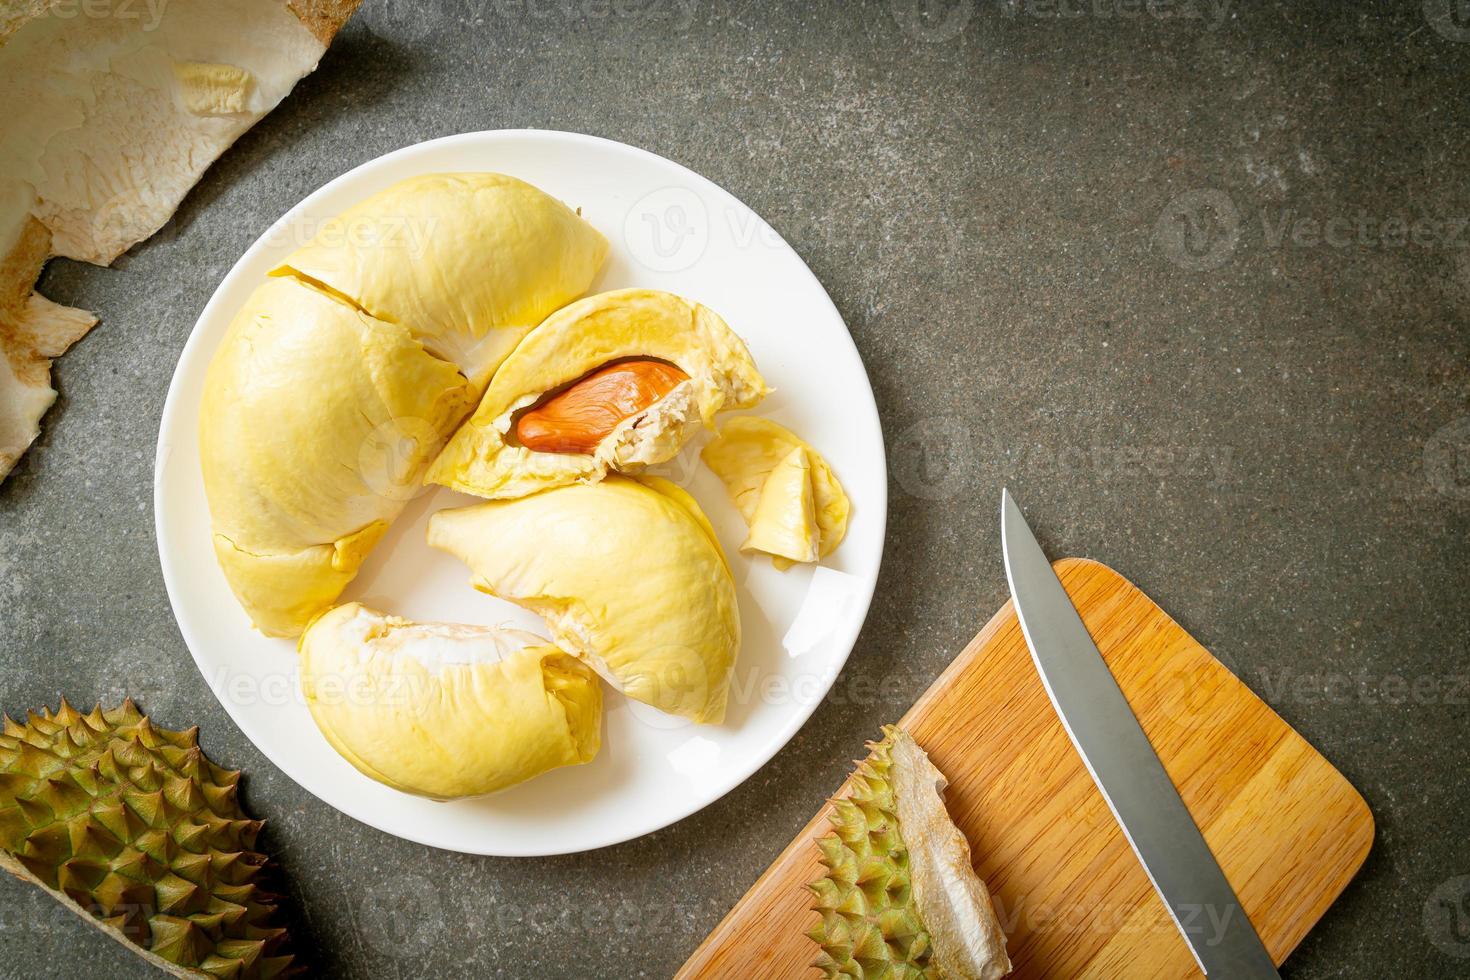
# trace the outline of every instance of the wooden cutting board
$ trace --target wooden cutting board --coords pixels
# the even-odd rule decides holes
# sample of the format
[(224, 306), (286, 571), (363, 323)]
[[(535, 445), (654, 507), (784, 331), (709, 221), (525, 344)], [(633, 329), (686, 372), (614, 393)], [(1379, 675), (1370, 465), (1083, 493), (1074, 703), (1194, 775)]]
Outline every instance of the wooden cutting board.
[[(950, 781), (946, 804), (971, 844), (977, 871), (992, 891), (1017, 978), (1176, 978), (1202, 975), (1062, 729), (1032, 663), (1011, 604), (1007, 602), (901, 720)], [(1366, 803), (1338, 771), (1143, 593), (1104, 564), (1069, 558), (1055, 566), (1084, 621), (1276, 963), (1292, 951), (1354, 875), (1370, 849), (1375, 825)], [(803, 932), (817, 921), (804, 885), (820, 872), (814, 839), (828, 832), (824, 806), (681, 968), (677, 978), (777, 979), (821, 976), (809, 966), (816, 948)]]

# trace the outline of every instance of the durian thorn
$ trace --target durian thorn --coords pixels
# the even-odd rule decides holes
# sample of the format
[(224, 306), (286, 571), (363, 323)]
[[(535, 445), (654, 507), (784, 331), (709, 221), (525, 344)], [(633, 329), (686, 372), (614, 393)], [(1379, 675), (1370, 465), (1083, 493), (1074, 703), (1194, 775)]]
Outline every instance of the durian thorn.
[(69, 702), (63, 693), (60, 698), (60, 702), (56, 717), (62, 720), (69, 727), (74, 724), (81, 716)]
[(99, 700), (92, 710), (83, 719), (86, 724), (95, 732), (100, 734), (106, 730), (107, 724), (105, 714)]
[[(202, 764), (205, 758), (202, 750), (197, 744), (193, 744), (186, 748), (180, 761), (180, 767), (190, 766), (188, 767), (202, 768)], [(197, 726), (188, 731), (192, 733), (197, 733), (198, 729)]]
[(82, 723), (75, 723), (66, 728), (65, 735), (67, 741), (76, 752), (86, 748), (93, 742), (93, 732)]

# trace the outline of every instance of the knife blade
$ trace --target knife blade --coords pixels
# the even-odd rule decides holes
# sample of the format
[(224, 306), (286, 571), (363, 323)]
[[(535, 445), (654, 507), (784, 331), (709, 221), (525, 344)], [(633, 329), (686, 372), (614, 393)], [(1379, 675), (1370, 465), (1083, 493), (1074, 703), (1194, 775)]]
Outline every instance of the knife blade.
[(1022, 630), (1043, 684), (1068, 735), (1201, 969), (1209, 978), (1279, 978), (1275, 965), (1186, 807), (1018, 506), (1006, 490), (1002, 494), (1002, 546), (1008, 581)]

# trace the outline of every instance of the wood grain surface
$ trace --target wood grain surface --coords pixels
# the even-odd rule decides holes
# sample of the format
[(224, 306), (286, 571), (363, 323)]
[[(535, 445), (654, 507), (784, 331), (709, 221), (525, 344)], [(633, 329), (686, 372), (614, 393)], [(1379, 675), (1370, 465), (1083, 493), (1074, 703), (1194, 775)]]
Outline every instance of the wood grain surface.
[[(976, 869), (991, 889), (1019, 978), (1176, 978), (1202, 975), (1070, 743), (1040, 683), (1012, 608), (1007, 602), (901, 720), (950, 780), (946, 804), (971, 843)], [(1366, 858), (1373, 836), (1373, 818), (1361, 796), (1321, 755), (1137, 588), (1104, 564), (1069, 558), (1055, 566), (1094, 639), (1271, 954), (1280, 964), (1323, 914)], [(810, 964), (816, 948), (803, 932), (817, 921), (805, 884), (820, 872), (814, 839), (827, 831), (825, 805), (688, 960), (676, 977), (739, 980), (819, 977)]]

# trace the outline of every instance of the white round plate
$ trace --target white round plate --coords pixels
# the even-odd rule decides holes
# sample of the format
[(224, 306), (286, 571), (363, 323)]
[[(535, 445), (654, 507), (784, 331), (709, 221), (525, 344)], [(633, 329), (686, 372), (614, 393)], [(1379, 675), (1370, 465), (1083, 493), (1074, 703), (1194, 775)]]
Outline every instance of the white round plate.
[[(726, 191), (682, 166), (636, 148), (586, 135), (531, 130), (472, 133), (430, 141), (385, 155), (337, 178), (301, 202), (243, 255), (208, 302), (181, 356), (164, 409), (156, 458), (155, 517), (164, 579), (181, 632), (207, 682), (241, 730), (285, 773), (331, 806), (387, 833), (444, 849), (495, 855), (546, 855), (594, 849), (658, 830), (706, 806), (750, 776), (791, 738), (828, 691), (854, 644), (875, 588), (886, 521), (886, 466), (876, 404), (857, 351), (836, 308), (802, 260), (764, 221)], [(605, 687), (603, 750), (590, 765), (559, 769), (489, 798), (438, 803), (394, 791), (360, 774), (330, 748), (306, 710), (298, 687), (294, 643), (257, 634), (234, 599), (215, 561), (195, 438), (205, 369), (236, 310), (267, 272), (326, 219), (404, 177), (442, 171), (499, 171), (525, 179), (571, 205), (609, 238), (612, 255), (591, 292), (637, 285), (666, 289), (709, 305), (745, 339), (774, 393), (753, 412), (786, 424), (819, 449), (832, 464), (854, 505), (847, 539), (823, 564), (777, 572), (768, 559), (739, 553), (746, 528), (718, 480), (697, 459), (707, 435), (657, 471), (688, 488), (707, 512), (735, 569), (744, 640), (734, 671), (726, 721), (720, 726), (697, 726), (630, 701)], [(412, 501), (344, 595), (409, 619), (515, 625), (545, 633), (537, 617), (469, 588), (467, 567), (424, 543), (428, 515), (475, 499), (436, 487)]]

